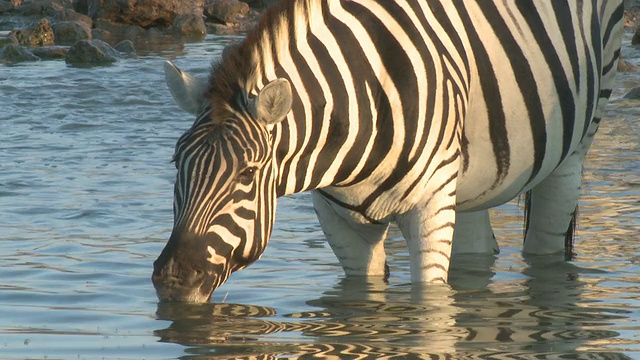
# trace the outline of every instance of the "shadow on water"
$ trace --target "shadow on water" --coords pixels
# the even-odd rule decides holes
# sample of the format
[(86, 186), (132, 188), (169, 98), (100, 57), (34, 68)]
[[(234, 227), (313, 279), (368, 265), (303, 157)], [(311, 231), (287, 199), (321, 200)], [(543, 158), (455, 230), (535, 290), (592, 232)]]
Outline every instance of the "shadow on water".
[(410, 358), (415, 357), (512, 358), (591, 358), (628, 359), (625, 355), (608, 350), (606, 344), (614, 342), (619, 333), (611, 330), (613, 322), (630, 316), (624, 311), (595, 306), (586, 296), (588, 283), (580, 280), (581, 275), (590, 271), (549, 257), (528, 258), (522, 281), (501, 285), (492, 280), (495, 257), (461, 257), (455, 262), (464, 262), (464, 266), (455, 266), (451, 276), (451, 286), (427, 286), (419, 290), (408, 285), (390, 285), (382, 281), (366, 283), (358, 280), (344, 279), (320, 297), (307, 302), (310, 311), (283, 314), (272, 308), (250, 305), (224, 303), (196, 305), (174, 304), (158, 304), (157, 319), (172, 321), (169, 327), (155, 331), (161, 342), (177, 343), (186, 347), (184, 358), (325, 358)]

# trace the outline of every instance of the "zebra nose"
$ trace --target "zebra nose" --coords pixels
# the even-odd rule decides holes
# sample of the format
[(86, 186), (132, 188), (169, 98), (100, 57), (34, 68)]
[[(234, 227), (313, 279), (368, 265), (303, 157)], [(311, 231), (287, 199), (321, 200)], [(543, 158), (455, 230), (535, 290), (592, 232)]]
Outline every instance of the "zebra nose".
[(193, 264), (181, 264), (171, 257), (163, 264), (160, 258), (154, 262), (154, 270), (152, 276), (152, 281), (156, 287), (188, 287), (199, 286), (204, 281), (205, 275), (205, 271), (194, 267)]
[(163, 264), (161, 258), (158, 258), (153, 264), (154, 269), (152, 275), (152, 282), (157, 286), (161, 285), (172, 271), (171, 271), (173, 264), (173, 259), (169, 259), (166, 263)]

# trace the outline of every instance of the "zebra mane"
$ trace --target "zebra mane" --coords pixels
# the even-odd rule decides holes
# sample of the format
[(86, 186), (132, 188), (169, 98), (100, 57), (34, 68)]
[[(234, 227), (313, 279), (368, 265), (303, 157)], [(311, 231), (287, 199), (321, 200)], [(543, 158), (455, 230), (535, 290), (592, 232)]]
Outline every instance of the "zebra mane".
[[(295, 8), (310, 8), (306, 3), (313, 0), (283, 0), (268, 8), (261, 17), (258, 25), (250, 31), (242, 42), (227, 47), (220, 58), (212, 64), (207, 95), (211, 102), (213, 118), (221, 119), (233, 113), (246, 111), (246, 102), (240, 99), (239, 96), (245, 97), (249, 93), (255, 93), (265, 80), (265, 66), (274, 66), (277, 62), (278, 49), (284, 46), (289, 47), (290, 43), (295, 41), (294, 35), (287, 31), (281, 31), (289, 28), (290, 21), (295, 21)], [(263, 57), (264, 52), (272, 53), (273, 64), (265, 64)], [(265, 48), (265, 44), (270, 44), (269, 49)], [(290, 34), (285, 38), (281, 34)]]

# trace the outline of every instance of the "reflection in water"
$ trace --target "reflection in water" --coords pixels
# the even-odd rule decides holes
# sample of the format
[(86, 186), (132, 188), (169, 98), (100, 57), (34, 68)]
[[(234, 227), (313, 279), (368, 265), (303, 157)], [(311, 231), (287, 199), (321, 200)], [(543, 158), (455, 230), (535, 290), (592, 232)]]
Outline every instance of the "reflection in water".
[[(284, 357), (309, 358), (402, 358), (407, 357), (446, 358), (473, 357), (556, 358), (561, 355), (623, 359), (628, 357), (598, 347), (598, 342), (617, 337), (619, 332), (609, 330), (615, 322), (628, 316), (627, 312), (596, 306), (588, 299), (582, 298), (590, 284), (579, 279), (588, 270), (548, 257), (529, 258), (524, 280), (507, 284), (491, 283), (492, 272), (488, 270), (493, 257), (488, 257), (452, 274), (451, 286), (430, 286), (420, 289), (406, 285), (392, 286), (383, 282), (371, 283), (345, 279), (317, 299), (308, 301), (308, 305), (316, 310), (304, 312), (279, 314), (275, 309), (251, 305), (229, 304), (188, 305), (184, 304), (159, 304), (157, 315), (159, 319), (173, 321), (169, 327), (155, 332), (163, 342), (179, 343), (188, 347), (186, 358), (280, 358)], [(481, 272), (481, 264), (487, 267)]]

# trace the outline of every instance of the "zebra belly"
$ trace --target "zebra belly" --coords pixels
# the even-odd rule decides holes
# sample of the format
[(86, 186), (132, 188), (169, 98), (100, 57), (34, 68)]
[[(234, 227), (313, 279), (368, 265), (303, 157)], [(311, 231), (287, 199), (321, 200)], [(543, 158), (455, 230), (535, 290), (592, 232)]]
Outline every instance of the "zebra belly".
[[(591, 121), (595, 110), (600, 87), (598, 54), (602, 51), (594, 48), (599, 42), (577, 37), (571, 46), (566, 45), (557, 22), (550, 5), (538, 4), (543, 25), (537, 30), (529, 28), (537, 40), (533, 41), (525, 31), (512, 31), (509, 37), (498, 38), (489, 21), (483, 21), (482, 11), (475, 12), (475, 2), (469, 2), (470, 10), (479, 20), (475, 22), (478, 38), (471, 42), (469, 51), (474, 54), (469, 81), (470, 86), (467, 110), (464, 117), (461, 151), (464, 160), (459, 172), (456, 195), (459, 211), (475, 211), (503, 204), (540, 183), (559, 166), (562, 161), (578, 147), (586, 128), (585, 124)], [(527, 28), (528, 22), (504, 15), (505, 26), (511, 29)], [(573, 57), (566, 55), (567, 48), (584, 49), (589, 53)], [(496, 5), (499, 12), (505, 14), (515, 10), (502, 3)], [(587, 3), (585, 11), (595, 11)], [(589, 27), (584, 32), (589, 33)]]
[[(589, 110), (575, 111), (581, 118), (573, 119), (574, 130), (569, 145), (565, 145), (563, 118), (556, 99), (550, 98), (542, 103), (545, 113), (544, 119), (537, 119), (532, 122), (530, 118), (517, 111), (509, 112), (505, 120), (505, 128), (503, 149), (496, 149), (496, 142), (490, 135), (491, 121), (483, 111), (481, 116), (476, 112), (471, 111), (465, 123), (464, 130), (465, 140), (462, 145), (463, 164), (459, 172), (457, 184), (457, 208), (461, 211), (475, 211), (485, 209), (503, 204), (534, 187), (545, 179), (560, 165), (567, 154), (571, 154), (577, 147), (583, 134), (577, 129), (583, 129)], [(536, 126), (544, 130), (545, 136), (544, 140), (537, 138), (532, 128)], [(506, 102), (505, 109), (511, 106), (518, 107), (518, 100)], [(536, 163), (536, 156), (540, 159)]]

